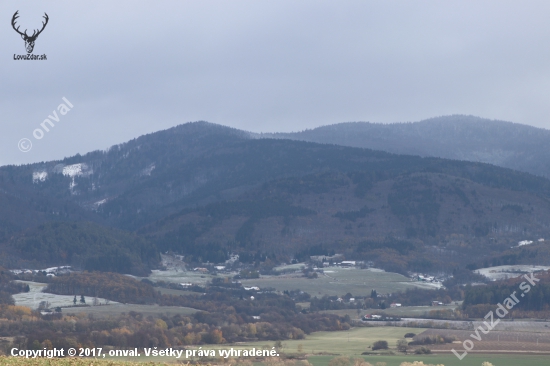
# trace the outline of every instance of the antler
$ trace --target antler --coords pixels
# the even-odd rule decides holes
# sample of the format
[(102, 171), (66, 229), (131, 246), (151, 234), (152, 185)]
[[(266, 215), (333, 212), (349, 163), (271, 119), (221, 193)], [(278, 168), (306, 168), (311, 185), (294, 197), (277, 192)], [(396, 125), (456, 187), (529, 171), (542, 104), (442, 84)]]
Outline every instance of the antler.
[(26, 36), (26, 31), (25, 29), (25, 33), (20, 32), (19, 29), (19, 25), (16, 29), (16, 20), (19, 16), (18, 15), (18, 11), (16, 11), (12, 18), (12, 19), (11, 23), (14, 30), (18, 33), (23, 36)]
[(18, 11), (16, 11), (12, 18), (12, 26), (14, 30), (22, 36), (24, 36), (29, 39), (36, 39), (36, 38), (44, 29), (48, 22), (49, 18), (46, 12), (44, 17), (45, 21), (46, 22), (42, 22), (43, 26), (41, 30), (34, 30), (32, 36), (28, 36), (27, 34), (27, 30), (23, 33), (19, 31), (19, 27), (18, 25), (16, 29), (16, 19), (19, 18)]
[[(44, 16), (42, 18), (46, 19), (46, 22), (42, 22), (42, 29), (39, 30), (37, 34), (36, 32), (36, 36), (35, 36), (33, 32), (32, 36), (35, 37), (39, 37), (37, 36), (46, 28), (46, 24), (48, 24), (48, 20), (50, 19), (46, 13), (44, 11)], [(35, 32), (37, 31), (33, 31)]]

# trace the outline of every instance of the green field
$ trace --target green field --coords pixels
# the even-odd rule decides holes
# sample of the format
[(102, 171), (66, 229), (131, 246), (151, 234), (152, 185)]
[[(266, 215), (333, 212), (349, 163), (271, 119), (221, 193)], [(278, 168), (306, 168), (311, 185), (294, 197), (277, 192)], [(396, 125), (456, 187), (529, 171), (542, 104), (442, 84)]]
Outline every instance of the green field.
[[(546, 366), (550, 364), (550, 356), (536, 355), (524, 355), (514, 354), (510, 355), (474, 354), (468, 355), (462, 360), (460, 360), (452, 354), (445, 354), (443, 355), (426, 355), (422, 356), (412, 355), (371, 356), (361, 356), (368, 362), (374, 365), (378, 362), (385, 362), (387, 366), (398, 366), (403, 362), (423, 361), (426, 364), (432, 364), (436, 365), (441, 364), (445, 366), (481, 366), (484, 361), (489, 361), (495, 366)], [(315, 366), (328, 366), (328, 364), (333, 357), (329, 356), (312, 356), (307, 359)]]
[[(353, 328), (348, 331), (326, 332), (316, 332), (306, 336), (306, 338), (301, 340), (288, 340), (282, 341), (284, 353), (289, 354), (302, 352), (307, 354), (324, 353), (330, 354), (336, 356), (340, 355), (353, 356), (357, 356), (366, 351), (370, 351), (369, 347), (376, 341), (381, 340), (386, 340), (391, 348), (395, 350), (397, 340), (402, 339), (405, 333), (412, 332), (418, 334), (424, 331), (424, 328), (388, 327), (361, 327), (357, 328)], [(274, 345), (274, 341), (258, 341), (260, 342), (240, 343), (229, 346), (237, 349), (261, 348), (266, 347), (270, 348)], [(225, 345), (223, 346), (217, 346), (214, 348), (229, 348)]]
[[(410, 332), (418, 334), (426, 329), (419, 328), (382, 327), (370, 327), (366, 328), (353, 328), (349, 331), (331, 332), (318, 332), (307, 335), (306, 339), (282, 341), (283, 347), (282, 352), (288, 354), (296, 354), (300, 348), (304, 354), (312, 355), (307, 358), (315, 366), (327, 366), (330, 360), (339, 356), (346, 356), (354, 358), (360, 357), (374, 365), (378, 362), (386, 362), (388, 366), (399, 366), (402, 362), (423, 361), (427, 364), (442, 364), (446, 366), (464, 366), (481, 365), (485, 361), (489, 361), (495, 366), (541, 366), (550, 364), (550, 355), (530, 355), (512, 354), (508, 355), (498, 354), (469, 354), (461, 361), (452, 354), (416, 355), (403, 355), (396, 351), (395, 347), (397, 340), (402, 339), (404, 334)], [(360, 355), (365, 351), (371, 351), (368, 347), (378, 340), (387, 340), (390, 347), (390, 354), (374, 355)], [(215, 347), (226, 349), (232, 347), (241, 349), (254, 347), (259, 348), (271, 348), (275, 342), (254, 342), (250, 343)]]
[[(42, 292), (47, 286), (48, 284), (28, 281), (18, 281), (16, 282), (24, 283), (29, 285), (30, 291), (12, 295), (16, 305), (26, 306), (36, 310), (42, 301), (47, 301), (50, 305), (51, 308), (58, 307), (72, 306), (74, 297), (73, 295), (60, 295)], [(85, 297), (86, 302), (91, 305), (93, 301), (93, 297)], [(98, 303), (104, 304), (109, 301), (102, 298), (98, 298)], [(118, 304), (115, 302), (110, 300), (109, 304)], [(77, 300), (80, 300), (79, 295)]]
[(302, 263), (291, 264), (278, 266), (273, 268), (274, 270), (278, 272), (288, 271), (295, 270), (293, 271), (300, 270), (301, 270), (306, 267), (305, 263), (302, 262)]
[[(403, 362), (422, 361), (427, 364), (441, 364), (447, 366), (481, 365), (485, 361), (489, 361), (495, 366), (540, 366), (550, 364), (550, 356), (543, 355), (517, 354), (469, 354), (461, 361), (451, 354), (416, 355), (412, 354), (404, 355), (396, 351), (395, 347), (397, 340), (402, 339), (404, 334), (410, 332), (418, 334), (425, 330), (421, 328), (379, 327), (354, 328), (349, 331), (331, 332), (317, 332), (306, 336), (306, 339), (282, 341), (281, 353), (288, 355), (296, 355), (305, 356), (315, 366), (327, 366), (331, 359), (341, 356), (353, 358), (362, 358), (374, 365), (378, 362), (386, 362), (386, 366), (398, 366)], [(203, 345), (202, 349), (249, 349), (253, 348), (260, 349), (270, 349), (275, 345), (274, 340), (257, 342), (216, 345)], [(361, 355), (364, 351), (371, 352), (368, 347), (378, 340), (386, 340), (391, 349), (387, 351), (375, 352), (371, 355)], [(142, 356), (131, 361), (148, 362), (175, 362), (174, 358), (164, 357), (151, 358)], [(198, 349), (199, 345), (188, 347)], [(219, 357), (218, 361), (223, 362)]]
[(78, 313), (93, 314), (94, 316), (105, 317), (114, 316), (132, 311), (141, 313), (145, 316), (155, 316), (162, 315), (173, 316), (178, 314), (181, 315), (189, 315), (198, 311), (192, 308), (171, 306), (146, 305), (124, 304), (113, 304), (115, 305), (66, 308), (62, 308), (63, 314), (80, 314)]
[(160, 292), (162, 294), (172, 295), (181, 296), (200, 295), (202, 295), (202, 293), (190, 291), (185, 290), (171, 289), (160, 287), (156, 287), (155, 290)]
[[(150, 276), (146, 278), (154, 282), (161, 281), (169, 282), (174, 283), (191, 283), (199, 285), (204, 285), (214, 277), (211, 275), (202, 273), (194, 271), (187, 271), (179, 269), (164, 270), (166, 271), (158, 270), (153, 270)], [(144, 278), (142, 277), (136, 277), (139, 280)]]
[[(394, 348), (398, 339), (403, 339), (403, 335), (408, 332), (420, 333), (426, 329), (422, 328), (379, 327), (363, 327), (359, 328), (354, 328), (349, 331), (329, 332), (316, 332), (306, 336), (306, 339), (298, 340), (290, 340), (282, 341), (283, 347), (281, 351), (286, 354), (321, 354), (330, 355), (327, 360), (340, 355), (353, 356), (359, 356), (362, 352), (370, 350), (368, 348), (374, 342), (378, 340), (385, 340), (389, 342), (390, 347)], [(222, 349), (249, 349), (253, 348), (260, 349), (271, 349), (275, 343), (274, 341), (244, 342), (243, 343), (216, 345), (202, 345), (203, 349), (215, 350)], [(175, 360), (168, 357), (148, 358), (143, 355), (141, 357), (132, 359), (133, 361), (148, 362), (152, 361), (159, 362), (170, 362)], [(192, 346), (188, 348), (197, 348), (200, 346)]]
[[(299, 289), (308, 293), (313, 296), (342, 296), (348, 293), (358, 296), (368, 296), (373, 288), (380, 294), (405, 291), (410, 288), (417, 287), (431, 289), (437, 288), (431, 284), (414, 281), (402, 275), (377, 269), (367, 269), (332, 267), (324, 268), (324, 274), (320, 274), (318, 279), (307, 279), (299, 273), (294, 273), (277, 276), (262, 276), (257, 279), (248, 279), (242, 280), (243, 286), (257, 286), (261, 288), (274, 288), (279, 291)], [(163, 281), (175, 283), (189, 283), (204, 285), (213, 278), (211, 275), (177, 269), (162, 271), (154, 270), (148, 279), (152, 281)], [(293, 269), (298, 269), (304, 264), (296, 264), (278, 267), (278, 271)]]
[[(383, 313), (390, 316), (407, 317), (419, 317), (428, 315), (429, 311), (436, 310), (454, 310), (459, 305), (446, 305), (444, 306), (433, 307), (429, 306), (412, 306), (408, 307), (388, 308), (383, 310), (377, 309), (371, 309), (361, 310), (359, 314), (361, 315), (377, 313)], [(340, 310), (331, 310), (319, 311), (322, 313), (326, 313), (335, 314), (341, 316), (349, 315), (353, 319), (359, 318), (358, 314), (356, 309), (344, 309)]]
[(338, 267), (329, 267), (325, 269), (325, 274), (319, 274), (319, 278), (315, 279), (308, 279), (296, 274), (277, 276), (263, 276), (258, 279), (241, 280), (244, 286), (257, 286), (262, 288), (271, 287), (279, 291), (299, 289), (310, 294), (312, 296), (321, 296), (325, 295), (334, 296), (342, 296), (349, 292), (355, 296), (369, 296), (373, 288), (381, 294), (404, 291), (407, 289), (415, 287), (428, 288), (436, 288), (428, 284), (414, 281), (402, 275), (374, 269), (342, 268)]
[[(36, 309), (41, 301), (48, 301), (52, 308), (57, 306), (62, 307), (63, 314), (77, 314), (82, 313), (91, 314), (103, 317), (107, 317), (111, 315), (118, 315), (122, 313), (127, 313), (131, 311), (139, 312), (145, 315), (167, 315), (172, 316), (177, 314), (188, 315), (195, 313), (197, 310), (185, 307), (168, 306), (148, 305), (123, 304), (112, 301), (109, 302), (109, 305), (105, 305), (106, 300), (98, 297), (98, 301), (103, 306), (67, 307), (73, 305), (74, 296), (64, 295), (59, 295), (41, 292), (48, 284), (26, 281), (18, 281), (29, 284), (30, 291), (26, 293), (13, 294), (16, 305), (27, 306)], [(87, 304), (91, 306), (93, 297), (85, 297)], [(170, 291), (179, 291), (177, 290), (167, 290)]]
[[(459, 305), (447, 305), (443, 306), (434, 307), (430, 306), (414, 306), (404, 307), (388, 308), (381, 311), (386, 314), (391, 316), (408, 317), (412, 317), (427, 316), (430, 311), (435, 310), (455, 310)], [(368, 314), (375, 312), (375, 309), (369, 309), (364, 312)]]
[[(39, 358), (10, 357), (6, 356), (0, 356), (0, 366), (136, 366), (141, 364), (130, 361), (114, 361), (110, 359), (74, 358), (51, 358), (53, 359), (39, 357)], [(162, 364), (158, 363), (157, 365), (161, 366)]]

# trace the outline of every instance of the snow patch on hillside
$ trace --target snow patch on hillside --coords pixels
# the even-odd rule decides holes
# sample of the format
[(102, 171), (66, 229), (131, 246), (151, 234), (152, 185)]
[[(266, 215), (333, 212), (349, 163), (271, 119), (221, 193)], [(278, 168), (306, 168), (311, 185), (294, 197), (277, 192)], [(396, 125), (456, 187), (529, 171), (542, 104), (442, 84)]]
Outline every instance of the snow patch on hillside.
[(77, 195), (79, 192), (74, 188), (78, 185), (75, 181), (75, 177), (87, 177), (93, 174), (93, 170), (85, 163), (76, 163), (78, 164), (66, 165), (59, 164), (54, 167), (54, 172), (60, 173), (68, 177), (72, 178), (72, 179), (69, 185), (69, 189), (72, 195)]
[(146, 176), (144, 175), (150, 176), (152, 171), (155, 169), (155, 164), (150, 164), (147, 168), (143, 169), (140, 174), (142, 176)]
[(64, 176), (68, 176), (72, 178), (76, 176), (80, 176), (92, 174), (88, 171), (88, 166), (84, 163), (79, 163), (77, 164), (69, 165), (63, 167), (62, 173)]
[(96, 206), (99, 206), (107, 202), (107, 199), (103, 199), (103, 200), (98, 201), (94, 203)]
[(482, 268), (473, 271), (484, 276), (492, 280), (493, 281), (519, 277), (526, 273), (532, 273), (540, 271), (545, 271), (550, 269), (550, 266), (528, 265), (505, 265), (501, 266)]
[(42, 171), (40, 172), (33, 172), (33, 183), (44, 182), (47, 178), (48, 174), (46, 171)]
[(93, 208), (97, 210), (99, 207), (107, 202), (107, 199), (103, 199), (94, 203), (93, 204)]

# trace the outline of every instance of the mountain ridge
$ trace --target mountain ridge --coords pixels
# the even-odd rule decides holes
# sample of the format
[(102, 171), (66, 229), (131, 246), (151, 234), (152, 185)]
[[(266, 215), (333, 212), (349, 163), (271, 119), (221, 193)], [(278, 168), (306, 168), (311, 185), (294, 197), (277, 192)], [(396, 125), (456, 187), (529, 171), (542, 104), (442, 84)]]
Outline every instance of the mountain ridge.
[(380, 150), (400, 154), (409, 154), (488, 163), (550, 178), (550, 154), (544, 146), (550, 146), (550, 130), (530, 126), (517, 123), (485, 119), (472, 116), (454, 115), (432, 118), (416, 122), (381, 124), (366, 122), (348, 122), (319, 127), (314, 129), (291, 133), (251, 134), (255, 138), (281, 138)]
[[(0, 167), (0, 190), (7, 197), (22, 197), (27, 200), (20, 204), (21, 215), (31, 217), (36, 210), (43, 213), (33, 221), (11, 228), (8, 224), (12, 208), (0, 206), (0, 226), (5, 232), (0, 242), (7, 252), (15, 254), (24, 241), (21, 231), (34, 228), (64, 214), (59, 221), (92, 221), (97, 225), (126, 231), (142, 239), (144, 243), (155, 243), (157, 250), (178, 252), (199, 263), (205, 260), (220, 262), (231, 252), (239, 253), (243, 261), (285, 261), (338, 250), (349, 257), (370, 260), (385, 269), (402, 272), (423, 267), (441, 270), (455, 266), (463, 266), (479, 259), (490, 260), (516, 245), (519, 240), (550, 236), (550, 179), (489, 164), (392, 153), (376, 150), (285, 139), (253, 138), (247, 132), (204, 122), (186, 124), (137, 138), (109, 149), (33, 165)], [(117, 241), (115, 231), (76, 224), (77, 232), (59, 236), (85, 238), (79, 245), (93, 247), (94, 232), (101, 233), (102, 242)], [(45, 230), (45, 243), (54, 243), (55, 230)], [(152, 267), (155, 263), (139, 263), (136, 256), (131, 268)], [(536, 255), (537, 261), (550, 261), (543, 249)], [(516, 256), (514, 260), (519, 261), (528, 257)], [(53, 253), (60, 252), (59, 248), (52, 248)], [(73, 226), (63, 225), (65, 231)]]

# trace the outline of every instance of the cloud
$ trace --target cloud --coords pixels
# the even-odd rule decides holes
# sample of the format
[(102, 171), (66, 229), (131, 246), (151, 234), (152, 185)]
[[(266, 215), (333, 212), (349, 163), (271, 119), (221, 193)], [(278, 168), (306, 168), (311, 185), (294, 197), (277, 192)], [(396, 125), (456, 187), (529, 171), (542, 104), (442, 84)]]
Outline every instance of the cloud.
[[(230, 1), (174, 1), (138, 1), (40, 2), (41, 6), (10, 1), (0, 3), (2, 51), (0, 66), (2, 81), (0, 105), (4, 120), (0, 136), (0, 164), (21, 163), (53, 159), (106, 147), (140, 135), (194, 120), (204, 120), (258, 132), (288, 131), (347, 121), (397, 122), (418, 120), (439, 115), (461, 113), (505, 120), (549, 128), (550, 105), (546, 100), (550, 87), (549, 45), (550, 27), (545, 17), (550, 7), (548, 2), (458, 1), (435, 2), (421, 1)], [(30, 137), (34, 129), (56, 106), (63, 95), (76, 105), (69, 116), (24, 155), (16, 148), (22, 137)], [(19, 24), (30, 29), (40, 24), (43, 13), (48, 12), (51, 21), (37, 40), (34, 54), (48, 54), (48, 61), (13, 61), (13, 54), (25, 54), (23, 41), (13, 30), (9, 21), (16, 10), (20, 13)]]

